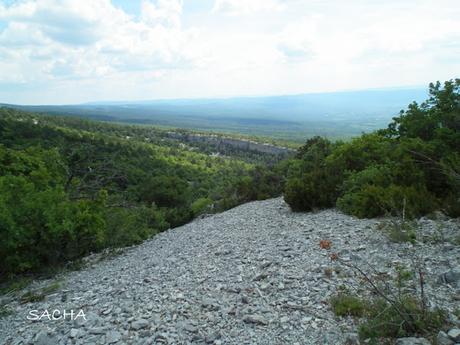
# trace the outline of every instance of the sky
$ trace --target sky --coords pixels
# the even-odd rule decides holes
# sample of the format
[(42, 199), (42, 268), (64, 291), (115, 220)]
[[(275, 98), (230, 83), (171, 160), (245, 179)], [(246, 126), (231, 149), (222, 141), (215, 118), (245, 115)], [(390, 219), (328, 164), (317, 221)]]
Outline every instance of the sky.
[(106, 100), (138, 100), (176, 98), (202, 98), (292, 94), (394, 87), (427, 86), (429, 82), (460, 77), (460, 0), (119, 0), (0, 0), (0, 103), (33, 104), (64, 104)]

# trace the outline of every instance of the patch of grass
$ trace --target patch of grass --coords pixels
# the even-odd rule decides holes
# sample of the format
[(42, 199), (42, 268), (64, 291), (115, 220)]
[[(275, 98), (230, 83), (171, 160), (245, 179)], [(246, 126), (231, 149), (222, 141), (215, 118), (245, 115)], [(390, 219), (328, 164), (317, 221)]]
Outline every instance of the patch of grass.
[(0, 319), (13, 314), (13, 311), (8, 307), (4, 305), (0, 305)]
[(111, 259), (116, 257), (124, 253), (125, 249), (123, 248), (112, 247), (106, 249), (102, 252), (98, 262), (101, 261)]
[(382, 225), (379, 225), (379, 229), (385, 232), (390, 240), (390, 241), (398, 243), (407, 242), (414, 244), (416, 240), (416, 225), (414, 222), (406, 221), (401, 222), (392, 222), (386, 223)]
[(53, 282), (52, 284), (48, 285), (41, 290), (44, 295), (48, 295), (53, 293), (57, 291), (60, 287), (60, 283), (58, 282)]
[(359, 327), (359, 336), (362, 341), (369, 339), (375, 341), (380, 338), (395, 338), (422, 335), (427, 336), (437, 333), (445, 323), (446, 319), (446, 312), (439, 310), (424, 310), (413, 297), (403, 297), (397, 303), (393, 305), (382, 299), (376, 299), (367, 310), (367, 319)]
[(26, 303), (30, 303), (42, 301), (44, 300), (46, 296), (51, 294), (57, 291), (60, 287), (60, 286), (59, 282), (53, 282), (53, 283), (42, 288), (37, 290), (29, 291), (24, 294), (20, 297), (20, 302), (24, 304)]
[(444, 236), (445, 227), (440, 223), (436, 225), (436, 230), (434, 236), (433, 234), (433, 239), (434, 243), (444, 243), (445, 241), (445, 234)]
[(338, 293), (341, 294), (347, 294), (349, 293), (349, 289), (346, 285), (342, 284), (340, 284), (337, 288)]
[(412, 281), (413, 277), (413, 272), (410, 270), (405, 269), (403, 266), (397, 265), (396, 268), (396, 274), (397, 272), (396, 279), (396, 285), (399, 290), (403, 289), (406, 285)]
[(20, 301), (22, 304), (31, 303), (43, 301), (46, 296), (46, 295), (36, 291), (28, 291), (21, 296)]
[[(393, 282), (392, 275), (385, 273), (386, 277), (382, 279), (381, 275), (373, 275), (354, 264), (341, 261), (343, 265), (352, 269), (360, 275), (361, 279), (359, 283), (369, 288), (368, 293), (363, 296), (374, 296), (364, 303), (357, 297), (341, 296), (340, 294), (335, 298), (333, 306), (336, 315), (348, 315), (352, 314), (346, 309), (357, 304), (358, 311), (363, 317), (358, 330), (360, 340), (364, 343), (370, 345), (394, 344), (396, 338), (407, 337), (424, 337), (435, 343), (438, 332), (446, 325), (448, 312), (441, 309), (430, 309), (424, 288), (426, 284), (424, 277), (425, 272), (423, 264), (423, 257), (413, 254), (411, 266), (396, 264), (396, 275)], [(411, 226), (408, 230), (415, 229)], [(358, 308), (361, 303), (362, 309)]]
[(0, 288), (0, 295), (9, 293), (21, 290), (27, 286), (32, 282), (32, 278), (28, 277), (17, 277), (3, 284)]
[(355, 296), (347, 294), (339, 294), (333, 297), (332, 297), (330, 302), (335, 315), (340, 316), (345, 316), (349, 315), (352, 316), (359, 317), (363, 316), (366, 309), (365, 306), (365, 302), (361, 299)]

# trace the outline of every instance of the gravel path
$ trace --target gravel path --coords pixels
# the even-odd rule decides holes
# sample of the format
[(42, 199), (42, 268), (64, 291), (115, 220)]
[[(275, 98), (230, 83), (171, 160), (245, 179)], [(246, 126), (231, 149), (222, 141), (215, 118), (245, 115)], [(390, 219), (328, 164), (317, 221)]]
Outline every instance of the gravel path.
[[(14, 300), (8, 305), (15, 313), (0, 319), (0, 343), (11, 344), (180, 344), (344, 344), (348, 333), (356, 331), (356, 322), (351, 318), (335, 318), (328, 303), (330, 296), (335, 294), (339, 285), (348, 285), (360, 292), (364, 287), (350, 270), (330, 260), (330, 254), (334, 252), (344, 259), (366, 268), (369, 262), (382, 274), (393, 275), (395, 263), (410, 265), (411, 244), (390, 243), (377, 227), (379, 220), (357, 220), (332, 209), (315, 213), (292, 213), (281, 198), (269, 200), (249, 203), (220, 214), (197, 220), (184, 226), (167, 231), (138, 246), (127, 249), (121, 255), (95, 263), (82, 270), (68, 273), (63, 276), (60, 288), (41, 302), (21, 304)], [(431, 301), (452, 311), (460, 292), (449, 284), (434, 284), (439, 275), (460, 266), (460, 246), (441, 242), (433, 244), (417, 244), (419, 252), (423, 254), (429, 283), (428, 292)], [(84, 311), (86, 319), (49, 321), (46, 317), (37, 322), (26, 319), (32, 309), (41, 312), (45, 310)], [(320, 249), (319, 241), (324, 239), (330, 240), (333, 247), (329, 250)], [(448, 231), (458, 231), (458, 221), (446, 220)], [(426, 231), (434, 231), (434, 222), (425, 219), (421, 221)]]

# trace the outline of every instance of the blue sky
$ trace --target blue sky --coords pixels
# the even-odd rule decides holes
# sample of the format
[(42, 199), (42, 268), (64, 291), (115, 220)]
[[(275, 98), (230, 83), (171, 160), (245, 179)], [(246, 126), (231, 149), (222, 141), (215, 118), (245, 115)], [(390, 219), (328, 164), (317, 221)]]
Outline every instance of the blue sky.
[(460, 1), (454, 0), (153, 0), (0, 0), (0, 102), (27, 104), (58, 104), (105, 100), (126, 100), (172, 98), (222, 97), (245, 95), (272, 95), (359, 89), (426, 85), (432, 81), (460, 77)]

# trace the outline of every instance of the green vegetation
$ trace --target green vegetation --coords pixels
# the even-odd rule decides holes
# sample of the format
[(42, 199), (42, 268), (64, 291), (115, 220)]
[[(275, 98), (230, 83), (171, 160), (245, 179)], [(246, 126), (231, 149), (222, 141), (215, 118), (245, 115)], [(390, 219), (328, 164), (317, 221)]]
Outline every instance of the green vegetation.
[(446, 315), (442, 310), (424, 310), (415, 299), (408, 297), (404, 297), (396, 304), (391, 304), (383, 299), (377, 299), (367, 308), (366, 315), (367, 319), (359, 326), (359, 335), (362, 340), (369, 339), (375, 340), (381, 338), (397, 338), (417, 335), (424, 336), (429, 336), (435, 334), (445, 325)]
[(212, 200), (208, 198), (200, 198), (193, 202), (191, 206), (191, 210), (194, 216), (197, 216), (204, 213), (211, 211), (212, 204)]
[(387, 234), (388, 238), (393, 242), (406, 242), (415, 243), (417, 238), (416, 229), (416, 224), (411, 221), (403, 221), (395, 220), (393, 221), (389, 221), (382, 224), (379, 227), (383, 232)]
[(347, 316), (347, 315), (351, 316), (360, 317), (364, 315), (365, 309), (365, 303), (358, 297), (347, 294), (339, 294), (333, 297), (332, 297), (330, 302), (335, 315), (340, 316)]
[(333, 142), (321, 137), (311, 137), (292, 160), (282, 160), (274, 154), (248, 152), (243, 149), (226, 149), (225, 156), (214, 155), (216, 148), (203, 143), (184, 143), (171, 138), (167, 130), (152, 127), (99, 122), (69, 117), (51, 116), (25, 112), (9, 108), (0, 108), (0, 281), (18, 274), (33, 273), (72, 262), (92, 252), (135, 244), (168, 228), (181, 225), (202, 214), (222, 211), (248, 201), (278, 196), (284, 189), (285, 199), (295, 212), (336, 206), (346, 213), (361, 217), (374, 217), (388, 214), (402, 217), (404, 222), (388, 229), (390, 237), (397, 241), (414, 241), (415, 235), (406, 219), (440, 210), (452, 216), (460, 216), (460, 79), (430, 85), (430, 98), (422, 104), (413, 103), (385, 129), (358, 137), (348, 142)]
[(23, 276), (11, 281), (6, 282), (8, 283), (3, 283), (1, 287), (0, 288), (0, 295), (4, 294), (13, 293), (14, 293), (21, 290), (27, 286), (32, 282), (32, 278), (29, 276)]
[(330, 302), (333, 312), (338, 316), (350, 316), (361, 317), (358, 329), (360, 340), (365, 343), (374, 344), (393, 344), (392, 339), (403, 337), (420, 336), (432, 338), (447, 324), (447, 313), (440, 309), (432, 309), (427, 306), (424, 290), (425, 282), (420, 263), (416, 263), (412, 270), (400, 265), (395, 266), (396, 274), (393, 282), (384, 280), (381, 276), (368, 274), (356, 265), (341, 261), (345, 266), (353, 269), (362, 279), (359, 283), (365, 282), (369, 291), (361, 296), (348, 294), (346, 287), (341, 287), (337, 295), (332, 298)]
[(2, 318), (13, 314), (13, 312), (8, 306), (4, 305), (0, 305), (0, 319)]
[[(360, 296), (353, 296), (345, 295), (342, 291), (348, 290), (341, 287), (339, 294), (331, 300), (331, 305), (335, 314), (339, 316), (351, 315), (361, 317), (358, 329), (359, 337), (362, 342), (370, 344), (394, 344), (394, 339), (404, 337), (424, 337), (431, 340), (435, 339), (437, 333), (449, 323), (446, 310), (435, 308), (430, 308), (427, 303), (427, 298), (425, 294), (425, 273), (422, 266), (422, 258), (412, 259), (415, 266), (410, 269), (398, 264), (394, 267), (396, 272), (393, 281), (387, 279), (387, 275), (367, 273), (354, 264), (349, 264), (342, 261), (344, 265), (355, 270), (361, 278), (358, 284), (366, 283), (367, 291)], [(376, 272), (374, 267), (371, 271)]]
[(125, 126), (64, 117), (46, 116), (0, 107), (0, 280), (8, 279), (14, 275), (41, 271), (74, 261), (91, 252), (135, 244), (165, 229), (183, 224), (204, 212), (219, 212), (247, 201), (272, 197), (280, 194), (283, 182), (280, 171), (285, 168), (269, 157), (258, 167), (250, 158), (213, 157), (174, 140), (168, 140), (163, 131), (147, 126)]
[(309, 139), (304, 146), (300, 148), (297, 156), (289, 165), (285, 193), (285, 199), (294, 211), (308, 211), (316, 208), (337, 207), (346, 213), (362, 218), (392, 215), (412, 218), (438, 210), (455, 217), (460, 216), (460, 79), (445, 82), (443, 88), (439, 82), (429, 86), (430, 98), (422, 104), (413, 103), (389, 124), (388, 128), (364, 135), (345, 143), (341, 142), (332, 143), (328, 140), (320, 137)]
[(60, 285), (57, 281), (40, 289), (34, 290), (29, 291), (23, 294), (20, 298), (21, 303), (30, 303), (42, 301), (47, 297), (45, 296), (52, 294), (57, 291), (60, 287)]

